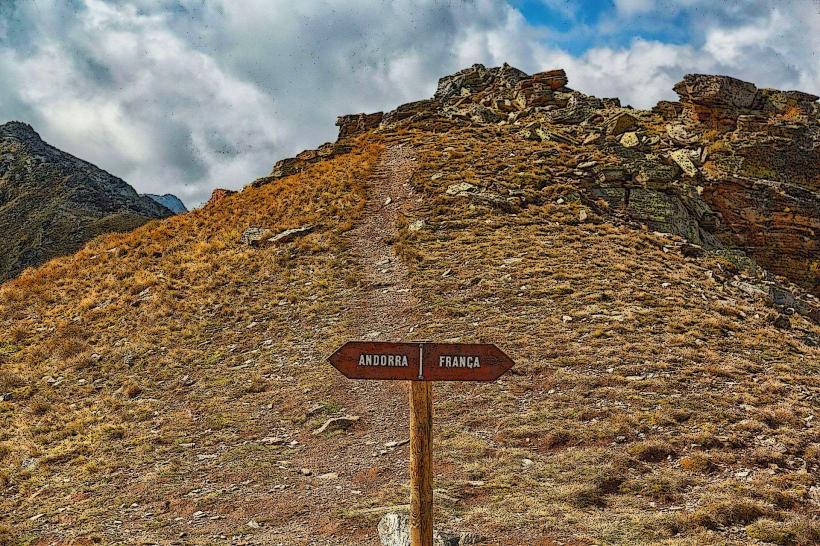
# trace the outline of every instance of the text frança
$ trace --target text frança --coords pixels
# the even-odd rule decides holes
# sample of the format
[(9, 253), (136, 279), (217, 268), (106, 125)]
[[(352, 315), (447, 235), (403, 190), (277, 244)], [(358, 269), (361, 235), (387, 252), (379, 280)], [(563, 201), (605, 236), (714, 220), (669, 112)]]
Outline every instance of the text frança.
[[(359, 355), (358, 366), (369, 367), (375, 366), (390, 367), (408, 367), (408, 359), (406, 355), (374, 354), (363, 354)], [(438, 365), (443, 368), (470, 368), (468, 369), (480, 368), (480, 358), (477, 356), (460, 356), (440, 355)]]

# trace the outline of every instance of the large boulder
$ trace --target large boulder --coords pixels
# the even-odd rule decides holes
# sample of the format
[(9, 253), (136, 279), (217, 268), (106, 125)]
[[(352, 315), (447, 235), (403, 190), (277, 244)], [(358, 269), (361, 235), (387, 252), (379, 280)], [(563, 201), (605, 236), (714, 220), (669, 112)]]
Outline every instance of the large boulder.
[(694, 74), (687, 74), (682, 81), (676, 84), (672, 89), (679, 95), (682, 104), (698, 104), (710, 106), (723, 106), (739, 108), (752, 108), (758, 100), (758, 91), (755, 85), (729, 76)]
[(682, 81), (677, 83), (673, 88), (680, 98), (684, 113), (694, 122), (705, 125), (721, 132), (734, 130), (739, 115), (761, 108), (764, 99), (754, 84), (727, 76), (696, 74), (687, 74)]

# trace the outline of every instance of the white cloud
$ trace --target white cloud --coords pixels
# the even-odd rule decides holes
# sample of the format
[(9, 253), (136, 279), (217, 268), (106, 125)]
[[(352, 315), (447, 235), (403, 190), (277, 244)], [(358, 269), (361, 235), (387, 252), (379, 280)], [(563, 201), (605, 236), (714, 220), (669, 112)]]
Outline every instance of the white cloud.
[[(728, 73), (763, 85), (819, 91), (820, 63), (812, 37), (820, 34), (820, 14), (811, 0), (778, 3), (778, 10), (762, 0), (728, 3), (700, 0), (657, 3), (640, 0), (621, 0), (597, 24), (578, 26), (584, 37), (610, 37), (580, 55), (571, 55), (549, 41), (556, 32), (529, 24), (518, 10), (499, 0), (465, 2), (357, 0), (344, 5), (315, 0), (136, 0), (40, 0), (0, 5), (0, 120), (21, 118), (32, 123), (47, 141), (117, 174), (143, 192), (174, 192), (191, 205), (199, 204), (215, 186), (237, 187), (267, 173), (276, 160), (335, 137), (334, 117), (345, 113), (391, 109), (399, 104), (433, 95), (437, 78), (477, 62), (495, 66), (505, 61), (528, 71), (564, 67), (574, 88), (601, 96), (620, 96), (623, 102), (647, 108), (661, 98), (673, 98), (672, 85), (688, 72)], [(640, 38), (611, 42), (633, 29), (668, 27), (688, 20), (689, 43), (668, 43)], [(557, 0), (543, 0), (572, 17), (578, 12)], [(702, 17), (689, 21), (694, 9)]]

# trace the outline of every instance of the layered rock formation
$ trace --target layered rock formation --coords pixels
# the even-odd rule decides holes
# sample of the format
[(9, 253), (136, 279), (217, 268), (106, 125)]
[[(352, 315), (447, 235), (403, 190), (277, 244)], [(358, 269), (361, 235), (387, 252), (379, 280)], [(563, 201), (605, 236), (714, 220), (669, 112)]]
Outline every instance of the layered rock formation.
[(300, 171), (311, 163), (348, 151), (346, 140), (371, 130), (385, 130), (401, 125), (423, 124), (426, 129), (445, 131), (460, 125), (492, 125), (525, 138), (566, 145), (578, 168), (552, 173), (581, 188), (580, 196), (591, 206), (605, 206), (609, 214), (664, 232), (675, 233), (709, 249), (729, 249), (744, 252), (773, 273), (782, 275), (816, 294), (820, 293), (820, 133), (817, 97), (808, 93), (757, 88), (754, 84), (726, 76), (688, 75), (674, 87), (681, 100), (660, 102), (651, 112), (622, 107), (617, 99), (601, 99), (571, 90), (564, 70), (553, 70), (529, 75), (506, 64), (492, 69), (479, 64), (440, 79), (433, 98), (402, 105), (390, 112), (339, 116), (339, 140), (276, 163), (271, 175), (257, 181), (257, 186)]
[(0, 125), (0, 233), (4, 234), (0, 242), (0, 281), (14, 277), (27, 267), (35, 266), (54, 257), (75, 252), (89, 239), (106, 232), (131, 230), (152, 219), (170, 216), (174, 213), (161, 204), (148, 197), (141, 196), (127, 183), (92, 165), (45, 143), (29, 125), (17, 121)]

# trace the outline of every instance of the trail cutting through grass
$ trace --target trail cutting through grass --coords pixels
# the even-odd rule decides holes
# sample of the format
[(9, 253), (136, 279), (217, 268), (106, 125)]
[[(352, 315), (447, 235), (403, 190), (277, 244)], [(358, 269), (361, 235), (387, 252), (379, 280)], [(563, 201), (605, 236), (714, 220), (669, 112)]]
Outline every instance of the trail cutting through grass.
[(413, 333), (418, 329), (417, 311), (418, 301), (412, 292), (407, 266), (396, 254), (393, 244), (398, 232), (398, 224), (402, 215), (407, 215), (413, 210), (415, 201), (420, 199), (413, 191), (410, 183), (414, 167), (414, 159), (406, 146), (399, 145), (390, 147), (367, 185), (368, 200), (361, 221), (349, 234), (352, 256), (356, 259), (370, 292), (359, 307), (355, 307), (351, 333), (367, 339), (400, 341), (414, 339)]

